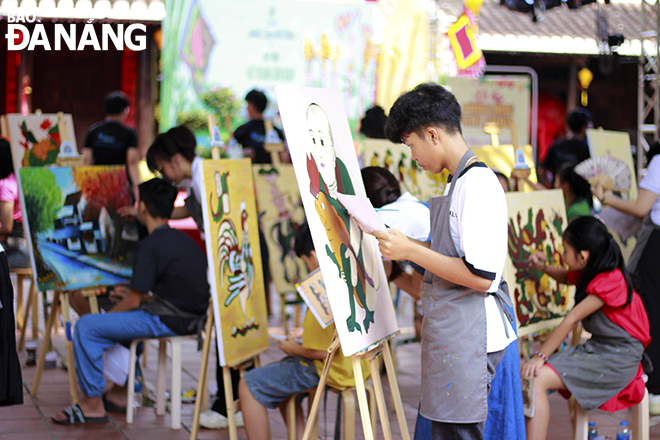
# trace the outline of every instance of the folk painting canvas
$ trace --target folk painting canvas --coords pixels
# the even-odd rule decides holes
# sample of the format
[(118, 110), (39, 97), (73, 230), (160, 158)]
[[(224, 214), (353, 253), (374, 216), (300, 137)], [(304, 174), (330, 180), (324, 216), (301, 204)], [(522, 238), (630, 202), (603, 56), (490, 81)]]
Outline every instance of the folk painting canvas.
[(548, 265), (563, 266), (562, 252), (563, 248), (562, 237), (567, 224), (563, 196), (561, 190), (549, 190), (530, 193), (507, 192), (508, 218), (508, 255), (504, 269), (504, 278), (508, 283), (514, 307), (518, 336), (524, 335), (555, 327), (572, 307), (574, 300), (574, 288), (558, 283), (548, 275), (531, 267), (529, 263), (530, 255), (541, 251), (546, 257)]
[[(56, 164), (56, 160), (59, 153), (62, 140), (58, 124), (58, 118), (56, 114), (30, 114), (26, 115), (16, 114), (8, 114), (7, 119), (14, 169), (17, 170), (23, 167), (32, 167)], [(76, 148), (75, 133), (71, 114), (64, 114), (64, 120), (66, 127), (66, 139)]]
[(375, 238), (363, 233), (338, 200), (337, 193), (366, 196), (350, 131), (340, 92), (332, 90), (278, 86), (275, 91), (303, 203), (329, 299), (344, 356), (349, 356), (366, 349), (398, 331), (397, 324), (385, 274)]
[(281, 164), (277, 166), (265, 165), (253, 165), (253, 171), (259, 215), (269, 254), (269, 265), (271, 278), (278, 293), (294, 292), (296, 283), (306, 276), (307, 270), (303, 261), (296, 256), (293, 248), (295, 231), (305, 218), (300, 193), (292, 165), (288, 164)]
[(204, 190), (202, 199), (207, 255), (209, 267), (209, 282), (211, 288), (220, 365), (234, 366), (269, 349), (268, 323), (254, 190), (251, 161), (247, 159), (230, 160), (204, 160), (201, 169), (202, 176), (192, 176), (201, 180)]
[(422, 170), (412, 158), (410, 148), (403, 144), (393, 144), (387, 140), (373, 139), (365, 139), (362, 166), (379, 166), (387, 169), (396, 177), (400, 184), (402, 192), (409, 192), (419, 200), (426, 202), (431, 198), (443, 195), (446, 186), (449, 173), (445, 170), (438, 174)]
[(325, 283), (320, 269), (316, 269), (297, 285), (297, 290), (323, 329), (333, 322), (333, 318), (328, 299), (327, 291), (325, 287)]
[(128, 282), (132, 275), (132, 256), (138, 237), (136, 224), (126, 220), (117, 213), (117, 209), (132, 203), (125, 166), (89, 166), (76, 168), (44, 167), (28, 167), (19, 169), (23, 209), (27, 219), (26, 225), (28, 241), (30, 245), (33, 270), (39, 291), (56, 289), (69, 290), (113, 285)]

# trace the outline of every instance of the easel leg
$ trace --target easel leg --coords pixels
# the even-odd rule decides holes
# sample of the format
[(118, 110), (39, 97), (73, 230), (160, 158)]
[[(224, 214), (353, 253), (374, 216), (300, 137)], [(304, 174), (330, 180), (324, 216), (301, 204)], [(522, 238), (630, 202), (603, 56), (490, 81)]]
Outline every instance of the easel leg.
[(401, 432), (402, 440), (410, 440), (410, 435), (407, 424), (401, 398), (395, 371), (389, 346), (389, 344), (385, 343), (383, 349), (383, 357), (385, 364), (388, 380), (390, 385), (393, 402)]
[(235, 401), (233, 394), (230, 366), (223, 366), (223, 375), (225, 399), (227, 411), (227, 415), (229, 423), (229, 436), (230, 440), (238, 440), (236, 421), (235, 417), (236, 413), (236, 407), (234, 403)]
[[(41, 377), (45, 363), (45, 357), (46, 353), (49, 349), (51, 341), (51, 333), (56, 314), (54, 313), (50, 313), (46, 327), (42, 344), (38, 359), (34, 378), (30, 395), (35, 398), (37, 396)], [(52, 306), (52, 310), (58, 307), (61, 293), (59, 291), (55, 291)]]
[[(384, 437), (386, 439), (392, 439), (392, 435), (390, 427), (388, 414), (381, 382), (380, 379), (380, 373), (378, 368), (378, 364), (375, 359), (371, 359), (368, 361), (370, 369), (373, 385), (376, 397), (377, 406)], [(375, 413), (370, 416), (375, 418)], [(388, 345), (386, 341), (384, 345)]]
[(322, 373), (311, 405), (309, 409), (308, 416), (303, 436), (303, 440), (310, 440), (312, 434), (315, 430), (317, 417), (321, 399), (326, 384), (331, 364), (332, 364), (334, 357), (339, 347), (339, 341), (336, 332), (334, 338), (328, 350)]
[[(198, 396), (195, 402), (192, 424), (190, 440), (197, 440), (197, 436), (199, 428), (199, 420), (201, 412), (202, 403), (202, 399), (199, 398), (200, 392), (199, 390), (207, 384), (208, 372), (208, 361), (211, 342), (213, 340), (214, 318), (212, 306), (209, 306), (209, 311), (205, 331), (205, 337), (203, 341), (202, 356), (199, 378), (198, 379)], [(202, 398), (205, 393), (206, 392), (202, 392)]]
[[(38, 295), (32, 293), (36, 288), (33, 280), (31, 280), (30, 285), (30, 296), (32, 300), (32, 338), (37, 340), (38, 336), (39, 307), (38, 304)], [(26, 321), (23, 325), (27, 325)]]
[[(32, 284), (30, 289), (28, 298), (26, 303), (23, 318), (23, 324), (21, 328), (21, 333), (17, 350), (19, 351), (23, 350), (24, 347), (27, 328), (26, 324), (30, 313), (30, 309), (33, 302), (32, 299), (33, 296), (36, 296), (36, 289), (34, 288), (34, 284)], [(34, 316), (34, 310), (33, 313)]]
[(365, 440), (374, 440), (374, 434), (372, 430), (369, 412), (369, 410), (364, 383), (361, 379), (363, 377), (361, 365), (359, 356), (354, 355), (352, 358), (353, 369), (356, 385), (356, 392), (358, 397), (358, 401)]
[[(16, 318), (17, 329), (18, 328), (22, 330), (24, 326), (25, 320), (23, 316), (23, 308), (24, 310), (23, 301), (24, 301), (23, 294), (23, 277), (19, 274), (17, 274), (16, 293), (16, 301), (17, 305)], [(26, 306), (26, 310), (30, 303), (29, 297)]]
[(72, 404), (79, 404), (78, 398), (77, 383), (75, 361), (73, 346), (73, 328), (70, 319), (68, 293), (64, 292), (61, 298), (63, 319), (65, 328), (67, 360), (67, 367), (69, 379), (69, 387)]

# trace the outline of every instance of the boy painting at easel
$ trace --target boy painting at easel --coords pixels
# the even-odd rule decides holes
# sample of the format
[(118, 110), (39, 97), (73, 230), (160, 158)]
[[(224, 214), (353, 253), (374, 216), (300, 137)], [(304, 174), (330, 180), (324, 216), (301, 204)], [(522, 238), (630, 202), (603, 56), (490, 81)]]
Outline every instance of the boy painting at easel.
[[(504, 193), (493, 172), (479, 162), (462, 137), (460, 124), (461, 110), (456, 98), (442, 86), (428, 83), (420, 85), (398, 98), (391, 109), (385, 132), (391, 142), (408, 144), (413, 158), (421, 168), (436, 174), (447, 168), (454, 178), (445, 190), (445, 196), (430, 199), (431, 237), (430, 249), (422, 243), (408, 238), (398, 230), (390, 229), (386, 232), (374, 232), (384, 257), (393, 260), (410, 260), (426, 269), (422, 290), (424, 316), (422, 326), (422, 393), (420, 414), (433, 421), (432, 439), (483, 439), (489, 384), (508, 344), (512, 331), (505, 317), (511, 318), (502, 303), (510, 304), (506, 284), (500, 282), (507, 250), (507, 213)], [(487, 319), (494, 305), (498, 319)]]
[[(302, 345), (290, 337), (280, 343), (279, 348), (288, 355), (282, 360), (248, 371), (239, 384), (239, 396), (248, 439), (270, 439), (270, 427), (268, 421), (267, 409), (279, 408), (286, 420), (285, 403), (294, 394), (317, 387), (327, 352), (335, 333), (334, 323), (323, 329), (314, 316), (311, 310), (307, 310), (302, 326), (303, 330)], [(339, 350), (335, 356), (330, 370), (327, 384), (334, 388), (343, 389), (355, 386), (351, 357), (345, 357)], [(310, 272), (318, 269), (319, 265), (308, 225), (304, 223), (296, 230), (294, 249), (296, 253), (306, 264)], [(305, 422), (302, 413), (302, 408), (297, 401), (296, 409), (297, 435), (301, 440), (305, 427)], [(365, 368), (367, 362), (363, 361), (364, 381), (369, 377), (369, 368)]]

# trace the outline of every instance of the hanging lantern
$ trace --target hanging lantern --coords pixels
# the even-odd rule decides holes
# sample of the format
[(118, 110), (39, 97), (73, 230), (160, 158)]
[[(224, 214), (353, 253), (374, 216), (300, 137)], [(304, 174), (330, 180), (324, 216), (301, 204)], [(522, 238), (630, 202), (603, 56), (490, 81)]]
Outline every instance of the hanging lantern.
[(588, 97), (587, 90), (589, 86), (593, 79), (593, 74), (588, 68), (584, 67), (577, 73), (578, 79), (580, 83), (582, 91), (581, 92), (581, 106), (586, 107), (588, 103)]

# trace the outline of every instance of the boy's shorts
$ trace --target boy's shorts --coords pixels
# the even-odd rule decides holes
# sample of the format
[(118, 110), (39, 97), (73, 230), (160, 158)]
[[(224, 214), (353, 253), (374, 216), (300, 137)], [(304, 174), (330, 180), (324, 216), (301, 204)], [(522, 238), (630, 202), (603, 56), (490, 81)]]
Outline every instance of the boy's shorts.
[(269, 409), (276, 409), (281, 403), (297, 393), (317, 387), (320, 379), (313, 361), (299, 356), (288, 356), (283, 359), (245, 373), (244, 380), (251, 394), (260, 404)]

